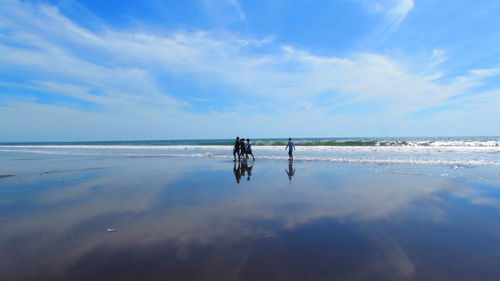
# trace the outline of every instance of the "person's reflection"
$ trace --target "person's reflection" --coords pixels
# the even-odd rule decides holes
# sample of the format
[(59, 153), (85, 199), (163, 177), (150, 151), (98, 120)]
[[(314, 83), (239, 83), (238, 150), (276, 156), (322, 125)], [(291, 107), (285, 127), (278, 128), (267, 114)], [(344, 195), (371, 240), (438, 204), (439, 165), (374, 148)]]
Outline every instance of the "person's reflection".
[(239, 184), (242, 177), (244, 178), (246, 176), (248, 181), (250, 181), (252, 175), (253, 163), (254, 162), (250, 162), (246, 160), (248, 159), (243, 159), (240, 161), (238, 161), (238, 166), (235, 161), (233, 168), (233, 173), (235, 177), (237, 183)]
[(295, 169), (293, 167), (293, 160), (289, 160), (288, 169), (285, 169), (286, 172), (288, 176), (290, 183), (292, 180), (293, 175), (294, 177)]
[(241, 176), (244, 177), (245, 177), (245, 173), (247, 170), (248, 164), (247, 166), (247, 161), (244, 157), (241, 161), (241, 169), (240, 167), (241, 172)]
[(235, 161), (233, 169), (233, 173), (235, 176), (236, 181), (239, 185), (241, 178), (241, 164), (238, 160), (238, 167)]
[(248, 182), (250, 180), (252, 173), (253, 166), (253, 162), (251, 163), (246, 166), (247, 178)]

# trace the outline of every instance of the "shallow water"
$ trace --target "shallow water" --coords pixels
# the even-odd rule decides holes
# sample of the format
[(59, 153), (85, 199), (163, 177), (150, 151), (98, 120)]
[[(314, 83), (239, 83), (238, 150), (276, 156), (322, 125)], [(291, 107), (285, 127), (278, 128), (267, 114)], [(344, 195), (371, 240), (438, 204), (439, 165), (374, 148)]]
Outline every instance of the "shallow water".
[[(422, 140), (414, 139), (402, 142), (393, 140), (393, 145), (367, 145), (343, 146), (321, 145), (325, 141), (314, 141), (315, 145), (297, 145), (294, 157), (297, 160), (331, 162), (382, 164), (445, 165), (483, 167), (490, 167), (494, 173), (500, 166), (500, 147), (497, 140), (489, 139), (482, 140), (478, 138), (473, 140)], [(163, 142), (139, 141), (140, 142), (76, 143), (69, 143), (7, 144), (0, 144), (0, 152), (24, 152), (42, 155), (52, 155), (112, 157), (206, 157), (232, 159), (233, 145), (204, 145), (201, 141), (198, 145), (192, 141), (167, 141)], [(284, 145), (253, 145), (253, 154), (261, 159), (280, 160), (287, 160), (288, 156)]]
[[(431, 165), (385, 165), (325, 162), (268, 160), (262, 159), (239, 166), (224, 158), (131, 157), (49, 155), (4, 152), (0, 154), (0, 175), (15, 175), (0, 180), (0, 280), (500, 280), (500, 182), (494, 177), (486, 177), (485, 170), (477, 169), (469, 176), (437, 176), (421, 173), (438, 167)], [(457, 169), (445, 167), (451, 173)]]

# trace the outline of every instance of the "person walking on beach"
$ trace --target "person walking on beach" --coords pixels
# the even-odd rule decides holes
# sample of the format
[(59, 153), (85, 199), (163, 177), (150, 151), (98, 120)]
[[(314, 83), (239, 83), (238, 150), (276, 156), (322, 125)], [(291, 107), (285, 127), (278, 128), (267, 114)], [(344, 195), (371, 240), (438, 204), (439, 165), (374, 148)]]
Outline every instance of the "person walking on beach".
[(234, 161), (236, 161), (236, 155), (238, 155), (238, 161), (240, 158), (240, 139), (241, 138), (237, 137), (236, 138), (233, 150)]
[(288, 142), (285, 148), (285, 151), (288, 147), (288, 151), (289, 159), (292, 160), (293, 160), (293, 150), (295, 150), (295, 146), (291, 138), (289, 138)]
[(255, 158), (252, 152), (252, 150), (251, 146), (252, 146), (250, 139), (247, 139), (246, 142), (246, 156), (247, 160), (249, 158), (248, 155), (250, 154), (252, 157), (254, 162), (255, 160)]
[(246, 155), (246, 145), (245, 140), (246, 139), (242, 138), (240, 140), (240, 156), (243, 157)]

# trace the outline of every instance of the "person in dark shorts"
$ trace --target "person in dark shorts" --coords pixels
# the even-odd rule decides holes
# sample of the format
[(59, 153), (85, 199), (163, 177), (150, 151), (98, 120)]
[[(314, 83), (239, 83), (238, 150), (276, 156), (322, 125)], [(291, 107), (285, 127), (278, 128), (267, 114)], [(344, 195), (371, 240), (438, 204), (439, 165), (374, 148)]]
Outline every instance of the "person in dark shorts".
[(237, 137), (236, 138), (234, 145), (233, 151), (234, 161), (236, 161), (236, 155), (238, 155), (238, 159), (240, 159), (240, 139), (241, 138)]
[(242, 138), (240, 140), (240, 155), (241, 157), (245, 156), (246, 152), (246, 145), (245, 140), (246, 139)]
[(285, 151), (288, 147), (288, 151), (289, 159), (293, 160), (293, 150), (295, 150), (295, 146), (294, 143), (293, 143), (291, 138), (289, 138), (288, 142), (285, 148)]
[(247, 139), (246, 142), (246, 156), (247, 160), (249, 158), (248, 155), (250, 154), (252, 157), (254, 161), (255, 159), (255, 158), (252, 152), (251, 143), (250, 139)]

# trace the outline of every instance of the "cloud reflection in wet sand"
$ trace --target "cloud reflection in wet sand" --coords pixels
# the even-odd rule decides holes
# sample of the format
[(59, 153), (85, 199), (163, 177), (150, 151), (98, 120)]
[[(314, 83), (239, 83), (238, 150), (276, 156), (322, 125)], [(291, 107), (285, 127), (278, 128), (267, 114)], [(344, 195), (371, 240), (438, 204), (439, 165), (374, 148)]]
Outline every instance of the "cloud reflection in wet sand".
[[(461, 184), (443, 178), (377, 173), (347, 169), (334, 169), (336, 165), (309, 163), (299, 166), (292, 185), (283, 171), (289, 163), (266, 161), (254, 163), (252, 180), (238, 185), (234, 180), (232, 163), (211, 159), (146, 159), (123, 160), (112, 169), (69, 173), (70, 184), (60, 184), (61, 175), (46, 175), (39, 192), (26, 203), (4, 208), (10, 220), (1, 227), (0, 260), (4, 266), (0, 274), (10, 281), (22, 276), (39, 280), (161, 280), (166, 278), (176, 280), (421, 280), (423, 275), (429, 280), (439, 279), (430, 256), (440, 249), (447, 254), (450, 246), (459, 246), (455, 252), (482, 255), (484, 261), (469, 269), (484, 269), (483, 280), (500, 276), (500, 268), (492, 263), (500, 239), (498, 222), (490, 214), (499, 214), (498, 198), (470, 184)], [(472, 248), (465, 245), (445, 243), (446, 247), (419, 251), (416, 246), (427, 243), (438, 247), (448, 235), (454, 236), (455, 242), (481, 238), (491, 245), (489, 250), (479, 242)], [(459, 261), (468, 265), (470, 261), (443, 254), (449, 264)], [(468, 276), (451, 270), (440, 276), (446, 278)], [(433, 237), (415, 234), (423, 229), (435, 233)], [(472, 233), (466, 229), (477, 225), (478, 232)], [(107, 227), (117, 228), (117, 232), (109, 233), (105, 231)], [(23, 185), (22, 179), (11, 185)], [(469, 217), (463, 217), (463, 207)]]

